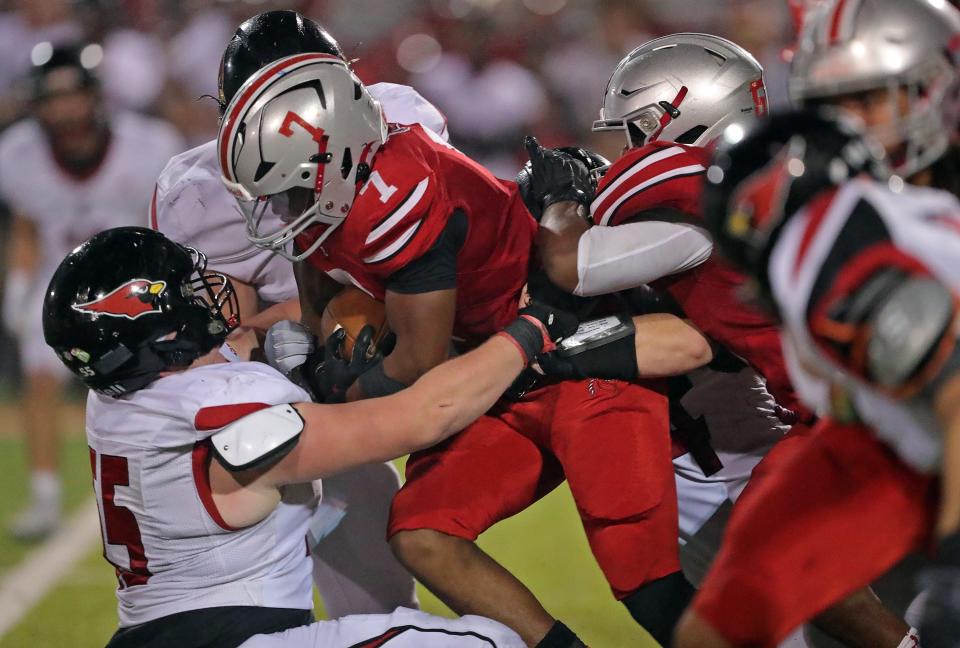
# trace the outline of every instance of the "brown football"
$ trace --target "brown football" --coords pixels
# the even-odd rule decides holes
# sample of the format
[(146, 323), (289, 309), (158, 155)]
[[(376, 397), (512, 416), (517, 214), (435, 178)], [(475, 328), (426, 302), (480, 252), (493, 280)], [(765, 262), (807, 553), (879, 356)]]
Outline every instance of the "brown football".
[(375, 329), (374, 342), (378, 345), (389, 332), (386, 320), (385, 306), (356, 287), (348, 286), (329, 302), (321, 317), (321, 337), (324, 341), (339, 328), (345, 329), (346, 335), (341, 352), (344, 357), (350, 357), (357, 336), (365, 325), (370, 325)]

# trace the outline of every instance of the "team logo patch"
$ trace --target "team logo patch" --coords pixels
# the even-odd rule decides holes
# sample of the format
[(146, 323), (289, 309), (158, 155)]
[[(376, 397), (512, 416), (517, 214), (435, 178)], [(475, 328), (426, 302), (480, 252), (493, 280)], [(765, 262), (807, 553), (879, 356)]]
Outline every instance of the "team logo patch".
[(145, 279), (133, 279), (123, 284), (107, 294), (95, 300), (79, 304), (74, 304), (72, 308), (81, 312), (87, 312), (114, 317), (120, 317), (134, 320), (144, 315), (161, 312), (160, 299), (166, 289), (167, 285), (165, 281), (153, 281)]

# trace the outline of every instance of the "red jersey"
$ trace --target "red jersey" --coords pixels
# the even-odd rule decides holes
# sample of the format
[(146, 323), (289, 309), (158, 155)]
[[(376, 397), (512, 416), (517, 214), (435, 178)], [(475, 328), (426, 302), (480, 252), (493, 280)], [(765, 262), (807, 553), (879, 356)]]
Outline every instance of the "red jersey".
[[(768, 388), (782, 406), (793, 409), (799, 405), (791, 385), (784, 362), (778, 328), (770, 318), (743, 304), (736, 295), (746, 279), (714, 255), (698, 267), (657, 280), (652, 286), (676, 300), (686, 315), (703, 333), (747, 361), (767, 382)], [(612, 165), (600, 183), (590, 210), (594, 223), (603, 226), (614, 226), (638, 220), (662, 220), (664, 215), (649, 211), (667, 208), (683, 213), (695, 225), (703, 219), (701, 201), (703, 184), (711, 153), (709, 149), (664, 142), (655, 142), (646, 146), (630, 150)]]
[[(537, 225), (522, 202), (516, 183), (498, 179), (465, 155), (417, 125), (395, 127), (373, 160), (371, 177), (360, 190), (345, 221), (308, 260), (311, 265), (343, 283), (352, 283), (383, 301), (388, 277), (429, 251), (456, 209), (465, 212), (469, 230), (457, 257), (457, 304), (453, 335), (471, 342), (480, 342), (516, 318), (518, 300), (527, 275), (530, 256)], [(315, 238), (316, 228), (298, 238), (298, 244), (305, 247)]]

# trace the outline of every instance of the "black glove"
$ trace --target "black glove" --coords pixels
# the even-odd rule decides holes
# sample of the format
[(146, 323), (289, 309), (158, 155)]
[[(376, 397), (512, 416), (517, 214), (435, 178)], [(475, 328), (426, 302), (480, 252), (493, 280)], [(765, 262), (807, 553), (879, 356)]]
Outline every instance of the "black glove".
[(578, 326), (578, 319), (575, 314), (540, 303), (534, 303), (519, 311), (518, 318), (504, 329), (502, 333), (512, 338), (523, 351), (528, 362), (540, 353), (550, 351), (555, 348), (555, 344), (576, 331)]
[(517, 177), (521, 195), (530, 212), (539, 221), (543, 211), (555, 202), (572, 201), (587, 207), (594, 196), (595, 186), (591, 173), (583, 162), (570, 155), (557, 150), (542, 148), (534, 137), (526, 136), (524, 144), (530, 158), (529, 169), (526, 165)]
[(343, 328), (339, 329), (329, 336), (324, 347), (315, 351), (301, 367), (302, 377), (317, 402), (330, 403), (341, 403), (345, 401), (346, 392), (359, 376), (381, 361), (383, 357), (373, 344), (374, 328), (368, 325), (363, 327), (356, 338), (350, 360), (342, 358), (341, 351), (346, 332)]
[(921, 575), (921, 584), (928, 592), (928, 598), (920, 631), (923, 648), (960, 648), (960, 532), (945, 538), (941, 543), (937, 562)]
[(602, 378), (634, 381), (639, 375), (636, 358), (635, 341), (635, 329), (632, 318), (628, 315), (596, 319), (582, 324), (577, 332), (577, 337), (568, 340), (555, 351), (538, 356), (537, 361), (544, 375), (565, 380), (570, 379)]
[(590, 178), (593, 189), (595, 192), (599, 180), (611, 165), (611, 162), (603, 156), (585, 147), (573, 146), (564, 146), (556, 148), (556, 151), (563, 153), (583, 163), (590, 173)]

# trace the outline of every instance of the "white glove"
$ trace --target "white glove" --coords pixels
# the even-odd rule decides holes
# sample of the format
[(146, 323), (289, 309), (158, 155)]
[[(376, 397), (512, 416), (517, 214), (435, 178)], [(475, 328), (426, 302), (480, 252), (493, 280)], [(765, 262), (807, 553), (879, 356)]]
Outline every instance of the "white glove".
[(282, 320), (271, 326), (266, 335), (264, 345), (264, 352), (269, 365), (286, 375), (305, 362), (307, 358), (316, 348), (315, 338), (312, 332), (301, 323), (289, 320)]

